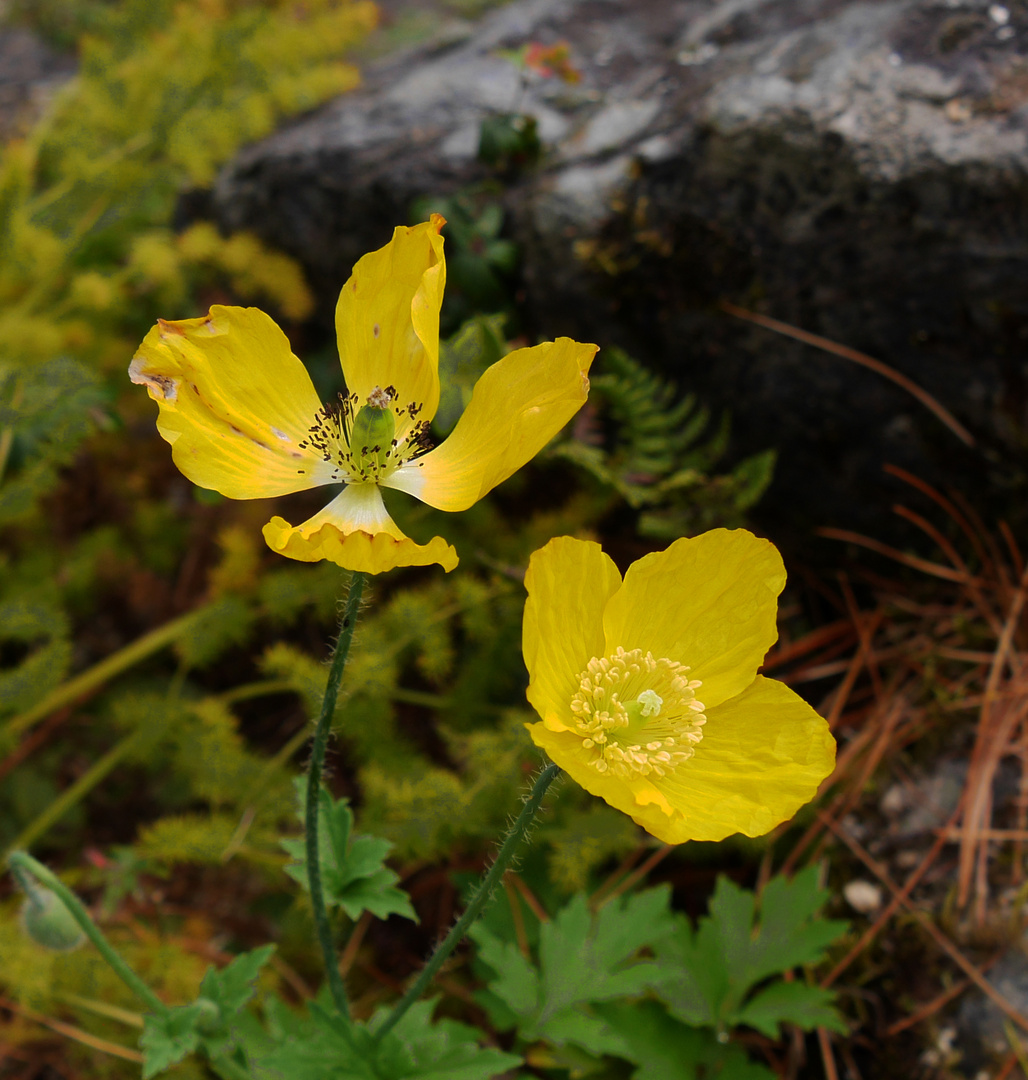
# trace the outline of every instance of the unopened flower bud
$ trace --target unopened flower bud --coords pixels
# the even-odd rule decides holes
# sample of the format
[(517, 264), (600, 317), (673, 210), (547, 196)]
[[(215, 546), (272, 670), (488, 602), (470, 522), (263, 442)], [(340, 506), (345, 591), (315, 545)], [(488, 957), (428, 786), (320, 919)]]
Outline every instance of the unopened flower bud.
[(59, 951), (70, 951), (81, 945), (85, 938), (82, 929), (57, 895), (45, 887), (33, 885), (27, 896), (21, 912), (22, 923), (27, 934), (37, 943), (49, 949)]

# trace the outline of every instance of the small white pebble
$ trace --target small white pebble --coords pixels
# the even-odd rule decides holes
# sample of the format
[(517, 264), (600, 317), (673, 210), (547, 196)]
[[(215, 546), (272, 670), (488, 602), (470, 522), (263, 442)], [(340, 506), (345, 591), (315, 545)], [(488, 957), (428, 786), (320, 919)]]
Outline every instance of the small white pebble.
[(1016, 32), (1014, 27), (1008, 25), (997, 28), (996, 35), (997, 40), (1004, 41), (1009, 40), (1014, 37)]
[(700, 45), (686, 46), (676, 56), (677, 63), (682, 66), (696, 66), (701, 65), (713, 59), (720, 51), (717, 45), (708, 41)]
[(880, 811), (885, 815), (890, 817), (900, 814), (906, 807), (906, 796), (901, 784), (893, 784), (884, 794), (879, 804)]
[(843, 888), (843, 895), (849, 905), (856, 911), (862, 914), (869, 914), (880, 909), (882, 902), (882, 891), (881, 887), (871, 882), (861, 879), (856, 879), (846, 884)]
[(964, 123), (971, 119), (973, 115), (972, 109), (968, 103), (958, 98), (954, 98), (946, 103), (943, 111), (947, 118), (951, 123), (960, 124)]
[(1008, 8), (1000, 4), (992, 4), (988, 10), (988, 14), (991, 20), (999, 26), (1004, 26), (1010, 21), (1010, 13)]
[(888, 62), (892, 67), (897, 68), (901, 66), (903, 62), (902, 57), (899, 53), (894, 52), (889, 54), (888, 58)]

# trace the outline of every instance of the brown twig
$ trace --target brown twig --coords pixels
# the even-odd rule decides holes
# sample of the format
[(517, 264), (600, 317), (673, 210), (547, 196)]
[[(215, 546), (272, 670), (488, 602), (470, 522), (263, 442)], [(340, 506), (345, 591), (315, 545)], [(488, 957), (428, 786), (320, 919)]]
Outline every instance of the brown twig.
[[(1023, 1030), (1028, 1031), (1028, 1018), (1018, 1011), (984, 976), (979, 968), (972, 964), (949, 938), (942, 933), (927, 914), (915, 907), (909, 900), (904, 898), (900, 902), (915, 918), (936, 944), (1006, 1016)], [(826, 818), (825, 826), (852, 851), (877, 878), (895, 895), (899, 892), (885, 870), (865, 849), (834, 822)]]
[(817, 1027), (817, 1034), (818, 1042), (825, 1074), (825, 1080), (838, 1080), (838, 1074), (832, 1049), (829, 1033), (824, 1027)]
[(593, 905), (593, 910), (597, 910), (633, 887), (675, 849), (674, 845), (664, 844), (649, 856), (637, 869), (627, 876), (598, 903)]
[(75, 1026), (37, 1012), (6, 998), (0, 998), (0, 1007), (49, 1028), (55, 1032), (98, 1051), (136, 1063), (143, 1063), (143, 1057), (138, 1051), (93, 1035)]
[[(965, 978), (917, 1009), (915, 1012), (895, 1022), (885, 1029), (884, 1036), (890, 1038), (927, 1019), (934, 1015), (946, 1005), (957, 997), (973, 984), (971, 980)], [(987, 965), (983, 965), (983, 970), (987, 969)]]
[(981, 586), (982, 581), (967, 574), (937, 563), (911, 555), (866, 536), (847, 530), (828, 527), (815, 529), (817, 535), (827, 538), (855, 544), (876, 552), (912, 568), (936, 577), (963, 585)]
[[(1028, 686), (1020, 701), (1011, 701), (998, 710), (995, 701), (1001, 676), (1009, 656), (1015, 631), (1025, 603), (1028, 574), (1023, 574), (1010, 603), (985, 685), (975, 744), (969, 765), (967, 787), (970, 794), (963, 819), (963, 834), (958, 863), (958, 903), (962, 906), (967, 903), (978, 842), (977, 835), (980, 830), (989, 827), (992, 782), (997, 768), (1015, 728), (1028, 712)], [(994, 720), (997, 711), (1001, 714)]]
[(820, 336), (722, 300), (719, 305), (722, 310), (729, 314), (866, 367), (906, 390), (948, 427), (966, 446), (974, 446), (976, 441), (969, 431), (942, 405), (934, 397), (911, 380), (888, 365), (863, 353)]

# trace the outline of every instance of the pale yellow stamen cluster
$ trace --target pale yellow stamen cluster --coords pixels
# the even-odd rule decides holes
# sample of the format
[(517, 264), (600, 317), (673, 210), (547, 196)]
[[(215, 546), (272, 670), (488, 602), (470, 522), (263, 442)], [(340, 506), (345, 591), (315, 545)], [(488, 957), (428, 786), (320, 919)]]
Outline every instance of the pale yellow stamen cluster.
[(577, 733), (582, 736), (582, 747), (589, 752), (589, 764), (600, 773), (609, 773), (620, 778), (653, 775), (662, 777), (690, 758), (702, 736), (704, 705), (694, 697), (701, 681), (687, 679), (688, 667), (667, 658), (654, 659), (651, 653), (636, 649), (627, 651), (620, 647), (605, 658), (593, 657), (579, 676), (579, 689), (570, 702)]

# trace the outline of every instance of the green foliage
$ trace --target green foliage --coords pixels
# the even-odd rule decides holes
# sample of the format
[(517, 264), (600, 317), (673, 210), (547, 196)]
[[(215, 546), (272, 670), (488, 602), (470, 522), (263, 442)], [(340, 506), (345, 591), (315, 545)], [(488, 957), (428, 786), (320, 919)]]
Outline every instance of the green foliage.
[(219, 1059), (227, 1059), (235, 1048), (234, 1022), (255, 993), (257, 978), (274, 951), (274, 945), (267, 945), (236, 957), (222, 970), (208, 968), (200, 987), (200, 996), (189, 1005), (172, 1007), (162, 1014), (147, 1014), (140, 1042), (144, 1055), (143, 1078), (148, 1080), (201, 1048), (217, 1068)]
[[(544, 1039), (559, 1046), (570, 1042), (596, 1054), (622, 1054), (625, 1048), (619, 1036), (591, 1011), (591, 1004), (644, 993), (657, 979), (657, 968), (652, 962), (638, 959), (639, 952), (672, 929), (668, 908), (669, 888), (663, 887), (615, 901), (592, 916), (585, 895), (579, 893), (555, 918), (541, 926), (538, 969), (523, 956), (514, 942), (501, 942), (480, 922), (469, 934), (478, 946), (480, 959), (495, 973), (489, 984), (489, 996), (482, 999), (500, 1028), (516, 1026), (520, 1035), (528, 1040)], [(496, 998), (503, 1005), (498, 1010), (493, 1003)]]
[(656, 1001), (645, 1000), (632, 1003), (617, 1002), (601, 1003), (595, 1006), (596, 1014), (618, 1034), (626, 1049), (624, 1057), (638, 1067), (632, 1074), (632, 1080), (667, 1080), (671, 1077), (681, 1080), (774, 1080), (775, 1073), (750, 1059), (742, 1047), (734, 1043), (719, 1041), (709, 1030), (687, 1026), (671, 1016)]
[(682, 1080), (715, 1076), (744, 1080), (770, 1080), (771, 1073), (747, 1060), (741, 1048), (728, 1042), (727, 1033), (745, 1025), (775, 1038), (784, 1022), (808, 1031), (818, 1026), (846, 1031), (829, 992), (801, 981), (783, 982), (781, 975), (822, 959), (826, 948), (843, 933), (847, 924), (816, 917), (827, 896), (816, 884), (817, 868), (808, 868), (791, 880), (774, 878), (761, 894), (758, 920), (756, 896), (720, 877), (708, 914), (694, 931), (685, 917), (669, 911), (669, 888), (660, 887), (609, 903), (592, 913), (584, 894), (578, 894), (550, 921), (538, 926), (537, 959), (524, 955), (516, 939), (495, 918), (482, 921), (471, 930), (487, 980), (478, 998), (499, 1030), (515, 1029), (522, 1042), (543, 1045), (532, 1052), (532, 1061), (556, 1065), (614, 1056), (637, 1064), (636, 1080), (659, 1080), (673, 1061)]
[(530, 114), (500, 113), (485, 118), (480, 125), (478, 156), (481, 161), (504, 174), (510, 175), (526, 169), (538, 163), (542, 154), (542, 144), (539, 136), (537, 119)]
[(761, 896), (759, 920), (756, 914), (756, 898), (722, 876), (710, 904), (710, 913), (693, 932), (682, 918), (676, 934), (656, 944), (657, 960), (670, 974), (659, 989), (672, 1014), (689, 1024), (713, 1026), (719, 1030), (745, 1024), (771, 1036), (777, 1035), (780, 1023), (791, 1023), (806, 1029), (820, 1025), (839, 1031), (847, 1030), (832, 1006), (833, 994), (801, 983), (764, 982), (771, 976), (820, 960), (826, 948), (846, 930), (846, 922), (819, 919), (816, 915), (828, 896), (817, 884), (818, 868), (812, 866), (798, 873), (791, 881), (779, 876), (768, 883)]
[(0, 646), (18, 658), (16, 663), (0, 668), (0, 715), (26, 707), (38, 699), (67, 672), (71, 657), (68, 619), (54, 596), (37, 587), (35, 592), (0, 600)]
[(251, 603), (237, 595), (226, 595), (205, 608), (201, 619), (175, 644), (175, 649), (186, 668), (202, 668), (216, 661), (227, 649), (244, 642), (250, 637), (256, 613)]
[(518, 266), (519, 254), (516, 244), (502, 236), (504, 212), (495, 189), (486, 186), (466, 190), (451, 196), (429, 196), (415, 200), (412, 209), (413, 220), (426, 220), (431, 213), (440, 213), (447, 221), (446, 230), (447, 287), (442, 317), (443, 334), (452, 332), (466, 322), (478, 323), (482, 313), (502, 312), (509, 317), (512, 310), (512, 292), (510, 278)]
[(726, 418), (705, 444), (697, 442), (708, 428), (710, 417), (691, 394), (679, 399), (676, 388), (618, 349), (604, 349), (597, 364), (599, 371), (592, 376), (590, 404), (576, 423), (575, 437), (558, 445), (552, 453), (576, 463), (638, 513), (639, 534), (666, 541), (716, 526), (734, 527), (742, 523), (744, 513), (760, 498), (772, 479), (775, 456), (770, 450), (741, 461), (729, 474), (711, 475), (711, 470), (727, 449), (729, 431)]
[(502, 358), (506, 350), (506, 343), (502, 332), (505, 319), (503, 315), (476, 315), (463, 323), (453, 335), (441, 341), (439, 369), (441, 393), (439, 406), (432, 427), (444, 437), (451, 431), (470, 401), (475, 383), (487, 368)]
[(228, 849), (238, 824), (237, 818), (224, 814), (195, 812), (180, 814), (167, 814), (159, 819), (140, 828), (134, 848), (136, 857), (153, 862), (154, 866), (184, 864), (220, 864), (223, 853)]
[(520, 1057), (479, 1045), (480, 1033), (470, 1026), (446, 1018), (432, 1024), (433, 1002), (418, 1002), (377, 1046), (371, 1036), (388, 1011), (383, 1009), (368, 1025), (348, 1022), (331, 1015), (312, 1003), (308, 1021), (288, 1020), (278, 1039), (265, 1039), (261, 1046), (256, 1038), (246, 1048), (253, 1080), (277, 1080), (286, 1075), (292, 1080), (489, 1080), (520, 1064)]
[(176, 237), (168, 226), (182, 186), (209, 183), (218, 167), (243, 143), (269, 132), (279, 117), (312, 106), (356, 84), (356, 69), (337, 58), (375, 21), (373, 4), (317, 0), (299, 7), (270, 0), (265, 3), (176, 3), (171, 0), (131, 0), (88, 7), (88, 35), (80, 41), (80, 73), (61, 91), (44, 121), (22, 142), (9, 144), (0, 154), (0, 244), (6, 255), (0, 267), (0, 381), (21, 369), (66, 355), (94, 366), (119, 368), (155, 315), (193, 314), (193, 290), (226, 279), (241, 297), (265, 296), (295, 319), (311, 312), (311, 297), (294, 264), (247, 236), (224, 237), (202, 222)]
[[(335, 800), (324, 788), (320, 788), (318, 809), (319, 821), (318, 837), (323, 891), (327, 908), (339, 907), (354, 921), (366, 910), (381, 920), (394, 913), (418, 922), (407, 894), (395, 887), (399, 875), (384, 865), (384, 860), (393, 846), (387, 841), (373, 836), (353, 834), (354, 820), (346, 799)], [(309, 888), (305, 840), (301, 838), (280, 840), (281, 845), (295, 860), (285, 867), (286, 873), (305, 888)], [(304, 823), (306, 811), (306, 780), (299, 776), (294, 783), (299, 804), (298, 817)]]
[(40, 496), (51, 492), (56, 485), (60, 468), (70, 463), (82, 442), (96, 428), (98, 420), (109, 423), (101, 409), (102, 397), (97, 378), (84, 365), (68, 357), (55, 357), (23, 372), (0, 364), (0, 482), (8, 471), (8, 480), (0, 486), (0, 526), (28, 517)]

